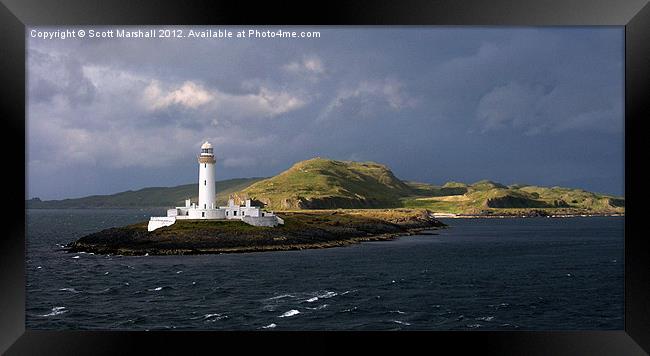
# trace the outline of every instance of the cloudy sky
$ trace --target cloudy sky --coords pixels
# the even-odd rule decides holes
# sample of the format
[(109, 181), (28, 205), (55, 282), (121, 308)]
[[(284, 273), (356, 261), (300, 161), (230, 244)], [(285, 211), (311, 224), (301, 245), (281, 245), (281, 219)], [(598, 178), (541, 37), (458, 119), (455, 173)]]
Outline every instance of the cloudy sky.
[(487, 178), (508, 184), (521, 183), (578, 187), (605, 193), (622, 194), (624, 190), (624, 35), (622, 27), (526, 28), (454, 27), (397, 28), (305, 28), (321, 32), (321, 38), (301, 39), (62, 39), (48, 40), (28, 37), (27, 198), (55, 199), (110, 193), (152, 186), (172, 186), (197, 180), (196, 155), (204, 139), (215, 144), (218, 179), (275, 175), (298, 161), (318, 156), (344, 160), (376, 161), (388, 165), (399, 178), (441, 184), (450, 180), (471, 182)]

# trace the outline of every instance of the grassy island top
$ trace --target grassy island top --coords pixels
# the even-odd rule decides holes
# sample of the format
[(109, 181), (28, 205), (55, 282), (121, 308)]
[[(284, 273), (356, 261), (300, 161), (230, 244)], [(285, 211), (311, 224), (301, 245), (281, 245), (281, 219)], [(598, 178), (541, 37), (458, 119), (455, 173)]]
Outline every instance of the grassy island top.
[(400, 209), (396, 210), (330, 210), (291, 212), (280, 213), (286, 224), (275, 227), (258, 227), (249, 225), (237, 220), (220, 221), (200, 220), (179, 220), (173, 225), (148, 232), (146, 222), (105, 230), (85, 236), (67, 246), (70, 252), (89, 252), (105, 254), (140, 255), (194, 254), (285, 250), (341, 246), (364, 241), (373, 241), (388, 240), (400, 235), (406, 235), (427, 229), (434, 229), (445, 225), (432, 217), (428, 210), (416, 209)]

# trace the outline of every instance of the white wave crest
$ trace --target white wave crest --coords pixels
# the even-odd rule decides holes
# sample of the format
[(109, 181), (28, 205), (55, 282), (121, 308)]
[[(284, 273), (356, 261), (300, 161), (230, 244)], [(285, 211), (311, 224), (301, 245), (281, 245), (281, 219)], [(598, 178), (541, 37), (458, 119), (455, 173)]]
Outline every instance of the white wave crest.
[(337, 292), (325, 291), (327, 292), (321, 295), (318, 295), (318, 298), (323, 298), (323, 299), (327, 298), (331, 298), (339, 294), (335, 293)]
[(412, 325), (409, 323), (404, 321), (396, 320), (392, 320), (392, 322), (399, 324), (409, 326), (407, 325)]
[(215, 313), (213, 314), (205, 314), (204, 317), (205, 321), (208, 322), (212, 322), (228, 318), (228, 316), (220, 313)]
[(490, 321), (494, 319), (494, 316), (487, 316), (483, 317), (479, 317), (475, 318), (475, 320), (488, 321)]
[(310, 308), (312, 307), (307, 307), (307, 309), (312, 310), (318, 310), (326, 308), (329, 305), (327, 304), (324, 304), (320, 305), (316, 307)]
[(280, 318), (289, 317), (299, 314), (300, 314), (300, 311), (293, 309), (286, 312), (279, 316)]
[(264, 329), (276, 328), (274, 327), (278, 326), (274, 323), (271, 323), (271, 324), (261, 327)]
[(42, 315), (39, 315), (45, 317), (54, 316), (66, 313), (69, 310), (66, 310), (66, 307), (53, 307), (50, 313)]
[(293, 297), (293, 295), (289, 294), (282, 294), (284, 295), (280, 295), (269, 298), (266, 300), (274, 300), (281, 299), (289, 297)]
[(61, 291), (67, 291), (75, 293), (80, 293), (80, 292), (73, 288), (62, 288), (58, 290)]

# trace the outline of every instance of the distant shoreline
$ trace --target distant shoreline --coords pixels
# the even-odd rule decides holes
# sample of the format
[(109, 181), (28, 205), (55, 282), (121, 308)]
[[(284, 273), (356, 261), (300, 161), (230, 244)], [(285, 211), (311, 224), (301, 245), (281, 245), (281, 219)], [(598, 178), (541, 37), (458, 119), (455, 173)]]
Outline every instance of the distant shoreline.
[(519, 218), (568, 218), (591, 217), (625, 217), (625, 213), (614, 213), (610, 214), (564, 214), (542, 215), (502, 214), (472, 214), (474, 215), (457, 214), (453, 216), (440, 216), (436, 215), (435, 217), (438, 219), (481, 219), (483, 218), (488, 219)]
[[(486, 218), (527, 218), (536, 217), (559, 218), (590, 217), (624, 217), (626, 213), (592, 213), (583, 214), (579, 213), (569, 214), (542, 214), (510, 213), (478, 214), (466, 214), (440, 213), (432, 212), (433, 216), (438, 219)], [(131, 210), (153, 210), (157, 209), (166, 210), (170, 207), (164, 206), (138, 207), (125, 207), (115, 206), (113, 207), (26, 207), (25, 210), (114, 210), (118, 209)], [(298, 212), (303, 212), (307, 213), (312, 212), (316, 213), (320, 212), (339, 211), (381, 211), (386, 209), (376, 208), (374, 209), (313, 209), (277, 211), (277, 213)], [(409, 208), (395, 208), (392, 210), (405, 209), (411, 209)]]

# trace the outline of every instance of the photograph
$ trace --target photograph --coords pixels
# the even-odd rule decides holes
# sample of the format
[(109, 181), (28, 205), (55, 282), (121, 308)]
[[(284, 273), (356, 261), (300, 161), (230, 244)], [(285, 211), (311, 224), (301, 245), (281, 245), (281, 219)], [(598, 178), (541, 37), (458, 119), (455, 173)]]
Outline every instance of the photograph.
[(29, 330), (147, 331), (176, 330), (243, 331), (570, 331), (620, 331), (626, 329), (626, 26), (503, 26), (83, 25), (25, 25), (25, 328)]

